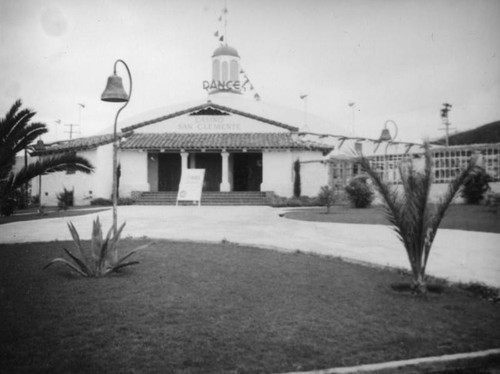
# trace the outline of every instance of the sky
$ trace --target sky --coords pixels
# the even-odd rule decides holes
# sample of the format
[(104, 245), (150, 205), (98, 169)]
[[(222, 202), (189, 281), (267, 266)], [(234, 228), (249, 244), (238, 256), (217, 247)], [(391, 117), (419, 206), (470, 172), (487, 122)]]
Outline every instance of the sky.
[[(451, 132), (467, 130), (500, 119), (500, 0), (307, 0), (227, 0), (227, 42), (239, 51), (242, 65), (263, 101), (302, 111), (306, 106), (300, 95), (307, 94), (307, 111), (362, 136), (377, 138), (387, 120), (392, 134), (396, 123), (399, 140), (413, 141), (445, 135), (439, 112), (444, 102), (453, 104), (449, 115)], [(211, 79), (211, 55), (220, 43), (214, 35), (221, 25), (218, 20), (225, 6), (224, 0), (85, 0), (0, 0), (0, 115), (4, 115), (17, 98), (38, 113), (34, 120), (46, 123), (50, 130), (44, 141), (69, 139), (69, 124), (79, 124), (79, 136), (94, 135), (112, 126), (118, 105), (100, 101), (108, 76), (112, 74), (114, 61), (119, 58), (128, 63), (133, 79), (133, 93), (129, 104), (120, 115), (121, 120), (155, 108), (206, 99), (202, 81)], [(128, 88), (126, 71), (119, 64), (118, 71)]]

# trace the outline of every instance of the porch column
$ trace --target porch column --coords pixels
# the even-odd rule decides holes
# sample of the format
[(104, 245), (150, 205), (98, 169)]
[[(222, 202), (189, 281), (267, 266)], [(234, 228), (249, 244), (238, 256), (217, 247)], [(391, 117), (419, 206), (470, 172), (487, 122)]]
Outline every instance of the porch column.
[(222, 181), (220, 185), (220, 191), (223, 192), (229, 192), (230, 190), (229, 175), (229, 164), (228, 160), (229, 156), (229, 153), (224, 150), (224, 151), (221, 152), (222, 160)]
[(181, 151), (180, 153), (181, 157), (181, 177), (184, 170), (188, 169), (188, 159), (189, 153), (182, 150)]

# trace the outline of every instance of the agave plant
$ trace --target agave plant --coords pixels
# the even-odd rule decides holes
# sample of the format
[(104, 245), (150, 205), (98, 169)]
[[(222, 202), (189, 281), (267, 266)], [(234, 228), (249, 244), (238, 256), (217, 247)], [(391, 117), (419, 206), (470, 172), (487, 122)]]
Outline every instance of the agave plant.
[(44, 268), (45, 269), (51, 265), (58, 262), (63, 263), (79, 274), (85, 277), (100, 277), (105, 276), (122, 268), (133, 265), (138, 264), (138, 261), (127, 261), (135, 252), (149, 247), (152, 243), (145, 244), (134, 249), (121, 258), (118, 258), (117, 244), (120, 238), (121, 233), (126, 223), (121, 225), (116, 234), (112, 236), (112, 227), (108, 232), (104, 239), (101, 224), (98, 217), (93, 223), (93, 227), (90, 247), (83, 245), (75, 226), (70, 222), (67, 224), (76, 247), (80, 253), (81, 258), (70, 252), (67, 248), (63, 248), (66, 254), (69, 256), (70, 260), (63, 258), (56, 258), (50, 261)]
[(447, 191), (439, 200), (437, 204), (431, 204), (429, 198), (432, 181), (432, 158), (429, 145), (425, 143), (424, 162), (423, 170), (419, 170), (411, 160), (407, 163), (400, 165), (399, 169), (402, 186), (402, 192), (398, 191), (383, 181), (378, 173), (371, 168), (368, 158), (361, 157), (359, 161), (362, 168), (369, 176), (383, 199), (386, 216), (392, 225), (398, 237), (405, 247), (410, 264), (413, 277), (412, 288), (414, 292), (419, 294), (427, 292), (426, 275), (426, 268), (431, 248), (438, 229), (446, 211), (460, 188), (468, 178), (475, 166), (475, 159), (450, 182)]

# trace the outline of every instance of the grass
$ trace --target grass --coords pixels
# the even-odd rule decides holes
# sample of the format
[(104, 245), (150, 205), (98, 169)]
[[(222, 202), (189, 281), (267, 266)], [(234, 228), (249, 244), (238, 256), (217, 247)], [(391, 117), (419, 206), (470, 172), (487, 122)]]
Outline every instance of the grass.
[[(286, 218), (309, 221), (344, 223), (369, 224), (376, 224), (387, 225), (389, 224), (386, 218), (382, 207), (378, 206), (362, 209), (357, 209), (341, 205), (331, 206), (330, 214), (326, 214), (326, 207), (310, 208), (306, 208), (285, 213)], [(450, 206), (441, 224), (440, 228), (483, 232), (500, 233), (500, 216), (489, 210), (485, 206), (477, 205), (470, 205), (456, 204)]]
[[(445, 285), (443, 293), (423, 298), (393, 291), (389, 285), (408, 280), (396, 271), (361, 266), (336, 259), (298, 253), (290, 254), (229, 244), (209, 244), (159, 241), (156, 246), (134, 257), (142, 263), (107, 279), (79, 278), (63, 266), (40, 270), (50, 259), (62, 255), (62, 247), (73, 243), (60, 242), (0, 245), (0, 303), (2, 310), (0, 321), (0, 371), (30, 373), (183, 373), (275, 373), (353, 365), (472, 351), (499, 347), (500, 305), (476, 298), (466, 290)], [(145, 240), (122, 240), (121, 251), (126, 252)]]
[(94, 207), (90, 208), (90, 210), (88, 206), (84, 206), (80, 207), (72, 207), (67, 210), (60, 210), (56, 207), (46, 207), (43, 215), (40, 215), (37, 208), (32, 208), (20, 210), (16, 211), (13, 215), (9, 216), (0, 216), (0, 225), (13, 222), (28, 221), (51, 218), (70, 217), (96, 213), (111, 209), (108, 207), (104, 208)]

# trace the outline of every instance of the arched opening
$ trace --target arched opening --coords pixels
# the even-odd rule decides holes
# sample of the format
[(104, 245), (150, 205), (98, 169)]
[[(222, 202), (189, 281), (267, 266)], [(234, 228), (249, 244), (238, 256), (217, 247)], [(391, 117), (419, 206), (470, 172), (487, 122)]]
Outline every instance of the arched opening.
[(224, 83), (225, 82), (228, 80), (228, 64), (225, 60), (223, 63), (222, 61), (222, 75), (221, 79)]
[(213, 60), (213, 80), (218, 81), (220, 80), (220, 62), (218, 59), (214, 59), (216, 60)]

